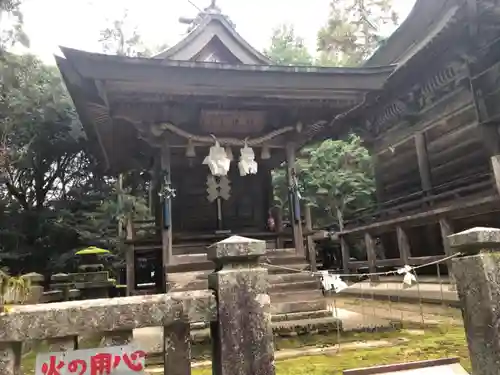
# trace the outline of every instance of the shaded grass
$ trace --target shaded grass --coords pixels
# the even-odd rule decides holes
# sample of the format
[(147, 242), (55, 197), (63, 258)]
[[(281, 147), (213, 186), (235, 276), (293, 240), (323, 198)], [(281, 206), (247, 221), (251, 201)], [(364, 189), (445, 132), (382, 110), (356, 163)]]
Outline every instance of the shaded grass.
[[(361, 334), (357, 336), (360, 340), (367, 339), (372, 340), (409, 337), (409, 341), (390, 347), (342, 350), (342, 345), (339, 353), (298, 358), (276, 361), (277, 375), (341, 375), (343, 370), (365, 367), (450, 357), (459, 357), (463, 367), (470, 372), (470, 363), (463, 328), (456, 326), (437, 328), (426, 328), (422, 335), (413, 335), (409, 331)], [(211, 375), (211, 368), (193, 369), (193, 375)]]
[[(413, 326), (405, 325), (406, 329), (398, 331), (348, 333), (340, 336), (340, 353), (301, 357), (292, 359), (276, 361), (277, 375), (301, 375), (305, 373), (309, 375), (340, 375), (343, 370), (363, 367), (449, 357), (459, 357), (462, 365), (466, 370), (470, 371), (470, 365), (463, 327), (459, 326), (430, 326), (421, 331), (420, 326)], [(334, 333), (319, 335), (307, 335), (290, 338), (277, 338), (275, 342), (276, 350), (297, 349), (308, 347), (326, 347), (335, 345), (338, 341), (338, 335)], [(390, 347), (372, 348), (342, 348), (342, 343), (384, 340), (394, 340), (402, 338), (408, 339)], [(24, 374), (30, 375), (34, 373), (36, 354), (32, 352), (23, 358), (22, 365)], [(210, 352), (209, 345), (193, 345), (193, 357), (199, 360), (209, 358)], [(211, 375), (212, 371), (210, 367), (191, 370), (193, 375)], [(98, 344), (95, 339), (90, 342), (86, 347), (94, 347)], [(416, 335), (410, 328), (419, 329)], [(47, 348), (42, 345), (37, 351)]]

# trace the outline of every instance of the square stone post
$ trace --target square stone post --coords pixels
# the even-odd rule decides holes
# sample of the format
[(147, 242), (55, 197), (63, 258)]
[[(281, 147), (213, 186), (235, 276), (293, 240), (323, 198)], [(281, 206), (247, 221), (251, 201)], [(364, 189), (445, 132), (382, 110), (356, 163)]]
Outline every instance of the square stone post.
[(233, 236), (209, 247), (207, 255), (216, 265), (216, 272), (209, 275), (209, 286), (216, 294), (218, 313), (218, 321), (211, 324), (211, 330), (213, 346), (213, 358), (212, 363), (214, 375), (275, 375), (274, 360), (273, 335), (271, 323), (270, 297), (267, 293), (268, 284), (267, 269), (259, 266), (259, 257), (266, 254), (266, 245), (264, 241), (251, 239), (238, 236)]
[(453, 258), (453, 268), (458, 294), (460, 301), (472, 366), (472, 374), (477, 375), (498, 375), (500, 367), (500, 250), (500, 229), (490, 228), (474, 228), (448, 237), (451, 248), (463, 254), (462, 258)]

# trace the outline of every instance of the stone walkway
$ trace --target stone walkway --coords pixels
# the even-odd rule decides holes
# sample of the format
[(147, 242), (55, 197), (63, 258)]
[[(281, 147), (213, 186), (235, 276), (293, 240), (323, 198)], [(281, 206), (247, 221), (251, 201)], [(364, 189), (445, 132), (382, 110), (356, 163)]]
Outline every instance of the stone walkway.
[[(385, 319), (383, 315), (377, 316), (369, 316), (369, 314), (360, 312), (354, 305), (354, 309), (337, 306), (337, 310), (335, 311), (332, 304), (332, 316), (336, 316), (342, 320), (343, 328), (344, 331), (361, 331), (364, 329), (371, 330), (379, 328), (391, 328), (391, 320)], [(133, 334), (136, 345), (146, 351), (156, 353), (161, 351), (163, 347), (163, 329), (160, 327), (152, 327), (148, 328), (135, 329)]]
[(339, 294), (345, 296), (370, 298), (375, 298), (388, 301), (389, 297), (394, 301), (409, 301), (417, 303), (421, 301), (425, 303), (442, 304), (446, 304), (452, 306), (458, 306), (458, 296), (456, 291), (444, 279), (442, 283), (432, 282), (428, 282), (425, 279), (420, 281), (418, 285), (414, 285), (410, 287), (405, 287), (402, 282), (402, 278), (397, 279), (398, 278), (384, 278), (383, 281), (375, 284), (370, 283), (370, 281), (365, 281), (353, 284)]
[[(341, 296), (334, 298), (329, 298), (330, 307), (336, 305), (340, 311), (345, 310), (359, 313), (363, 318), (365, 323), (375, 319), (384, 319), (390, 321), (408, 322), (419, 324), (462, 324), (462, 316), (459, 309), (445, 305), (441, 305), (420, 303), (408, 303), (385, 301), (367, 298), (359, 298), (347, 296)], [(368, 323), (363, 325), (368, 328)]]

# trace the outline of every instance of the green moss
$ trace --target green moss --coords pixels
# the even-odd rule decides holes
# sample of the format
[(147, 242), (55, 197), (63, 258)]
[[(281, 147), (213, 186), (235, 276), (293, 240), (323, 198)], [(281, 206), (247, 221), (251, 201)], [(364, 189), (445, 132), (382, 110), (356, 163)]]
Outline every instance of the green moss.
[[(276, 361), (277, 375), (301, 375), (305, 373), (309, 375), (340, 375), (343, 370), (364, 367), (396, 363), (451, 357), (460, 357), (463, 367), (470, 372), (470, 365), (463, 327), (459, 326), (435, 326), (427, 327), (422, 331), (418, 325), (399, 331), (371, 332), (353, 333), (340, 336), (341, 343), (383, 340), (394, 340), (403, 338), (407, 339), (391, 347), (375, 348), (348, 348), (347, 345), (343, 348), (341, 344), (339, 353), (305, 357)], [(275, 342), (276, 350), (297, 349), (307, 347), (322, 347), (331, 346), (337, 343), (338, 337), (336, 333), (321, 335), (300, 336), (292, 338), (278, 338)], [(200, 345), (194, 344), (193, 349), (193, 358), (200, 360), (209, 358), (211, 348), (206, 344)], [(33, 375), (36, 356), (33, 352), (24, 357), (22, 362), (23, 374)], [(97, 347), (100, 337), (89, 337), (83, 347)], [(213, 371), (209, 368), (193, 369), (193, 375), (210, 375)], [(417, 336), (411, 328), (420, 330)]]
[[(430, 328), (425, 330), (424, 334), (416, 336), (407, 331), (383, 333), (360, 334), (356, 337), (360, 339), (366, 338), (371, 340), (406, 337), (411, 340), (392, 347), (359, 349), (345, 349), (336, 354), (305, 357), (276, 361), (277, 375), (301, 375), (305, 373), (309, 375), (341, 375), (343, 370), (371, 366), (450, 357), (460, 357), (462, 366), (470, 372), (470, 363), (463, 328), (459, 327), (445, 327), (440, 329), (436, 328)], [(193, 375), (211, 375), (211, 368), (193, 369)]]

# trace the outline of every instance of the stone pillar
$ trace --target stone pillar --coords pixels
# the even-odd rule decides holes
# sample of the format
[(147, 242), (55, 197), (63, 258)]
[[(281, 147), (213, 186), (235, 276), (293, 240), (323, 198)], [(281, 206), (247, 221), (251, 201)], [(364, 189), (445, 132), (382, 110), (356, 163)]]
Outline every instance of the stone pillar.
[(43, 284), (45, 280), (43, 275), (32, 272), (34, 273), (29, 273), (22, 276), (24, 279), (28, 280), (30, 285), (29, 288), (29, 293), (27, 297), (27, 304), (36, 304), (40, 302), (42, 298), (44, 290)]
[(500, 229), (490, 228), (474, 228), (448, 237), (451, 248), (463, 254), (463, 256), (453, 259), (453, 268), (455, 276), (458, 294), (460, 301), (472, 366), (472, 373), (476, 375), (495, 375), (499, 374), (500, 362), (500, 304)]
[(217, 297), (218, 321), (211, 324), (213, 348), (213, 375), (275, 375), (274, 360), (273, 337), (271, 322), (271, 305), (270, 298), (267, 292), (268, 285), (267, 270), (259, 265), (259, 258), (265, 255), (266, 251), (265, 241), (251, 239), (238, 236), (234, 236), (217, 243), (208, 248), (207, 255), (216, 265), (216, 272), (209, 276), (209, 287), (214, 290)]
[(0, 342), (0, 375), (19, 375), (21, 372), (21, 349), (22, 345), (18, 342), (12, 343)]

